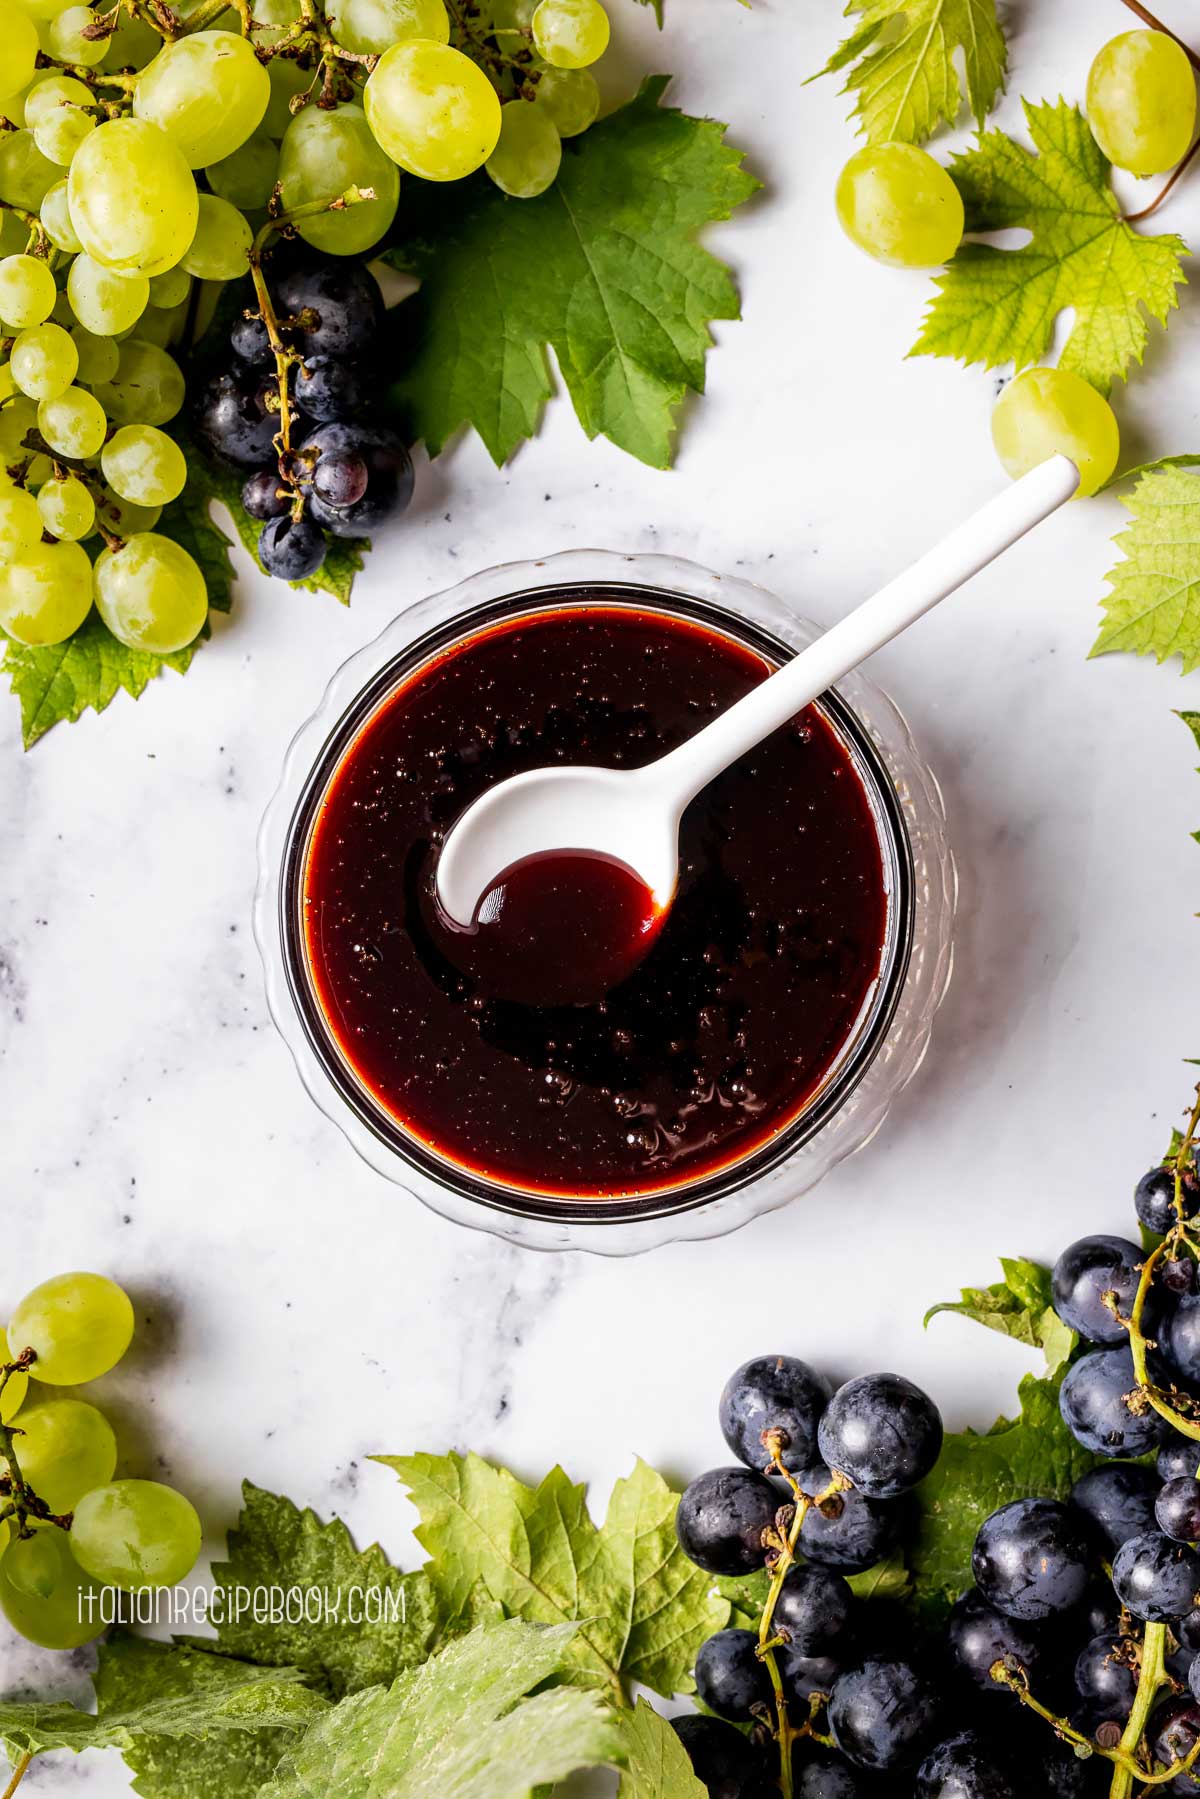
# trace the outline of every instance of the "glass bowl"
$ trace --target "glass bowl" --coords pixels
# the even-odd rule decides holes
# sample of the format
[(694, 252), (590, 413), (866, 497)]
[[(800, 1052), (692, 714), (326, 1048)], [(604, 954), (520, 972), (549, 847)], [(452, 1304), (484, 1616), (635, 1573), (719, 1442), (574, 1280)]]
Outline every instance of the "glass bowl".
[(672, 557), (574, 550), (538, 561), (497, 566), (412, 606), (335, 673), (317, 710), (294, 737), (260, 831), (254, 921), (271, 1013), (311, 1097), (372, 1167), (445, 1217), (532, 1248), (627, 1254), (669, 1242), (722, 1235), (794, 1198), (876, 1134), (894, 1097), (918, 1071), (951, 972), (956, 878), (940, 791), (897, 708), (870, 678), (854, 672), (819, 704), (851, 755), (875, 815), (888, 895), (888, 925), (879, 974), (845, 1045), (799, 1114), (740, 1160), (671, 1187), (628, 1198), (596, 1200), (526, 1191), (465, 1169), (412, 1138), (369, 1092), (339, 1049), (316, 999), (304, 949), (302, 879), (309, 836), (324, 793), (345, 750), (371, 714), (425, 659), (498, 618), (596, 601), (666, 611), (723, 631), (776, 661), (812, 642), (821, 632), (763, 589)]

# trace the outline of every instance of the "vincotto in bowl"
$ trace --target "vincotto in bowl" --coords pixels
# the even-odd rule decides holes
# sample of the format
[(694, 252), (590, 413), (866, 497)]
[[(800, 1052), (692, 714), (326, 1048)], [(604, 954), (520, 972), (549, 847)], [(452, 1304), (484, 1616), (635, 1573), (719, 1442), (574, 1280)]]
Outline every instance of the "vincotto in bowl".
[[(528, 1247), (629, 1254), (672, 1241), (721, 1235), (797, 1196), (872, 1137), (926, 1054), (933, 1018), (949, 980), (956, 883), (940, 792), (897, 708), (869, 678), (855, 672), (820, 707), (846, 748), (866, 795), (878, 835), (887, 898), (885, 934), (879, 972), (838, 1055), (800, 1111), (737, 1159), (672, 1186), (629, 1197), (596, 1200), (533, 1191), (460, 1165), (412, 1135), (368, 1088), (346, 1057), (325, 1018), (307, 956), (303, 892), (306, 858), (314, 825), (341, 760), (368, 719), (429, 658), (489, 625), (538, 612), (598, 603), (695, 621), (777, 662), (821, 634), (765, 590), (673, 558), (583, 551), (491, 569), (411, 607), (335, 674), (318, 709), (295, 736), (260, 832), (255, 922), (271, 1013), (312, 1098), (374, 1168), (444, 1216)], [(787, 829), (788, 795), (779, 795), (780, 828)]]

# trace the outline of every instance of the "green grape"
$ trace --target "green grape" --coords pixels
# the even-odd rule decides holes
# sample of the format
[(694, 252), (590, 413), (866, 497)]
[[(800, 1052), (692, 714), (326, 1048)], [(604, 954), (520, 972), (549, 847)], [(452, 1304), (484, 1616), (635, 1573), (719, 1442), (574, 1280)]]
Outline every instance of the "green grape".
[(394, 163), (376, 141), (361, 107), (345, 104), (329, 112), (310, 106), (290, 122), (281, 143), (278, 174), (283, 205), (288, 209), (310, 203), (331, 201), (352, 186), (373, 189), (375, 198), (297, 220), (297, 231), (311, 245), (333, 255), (355, 255), (376, 243), (390, 225), (398, 203), (399, 177)]
[(151, 531), (132, 534), (120, 550), (102, 552), (95, 565), (95, 598), (100, 615), (114, 636), (131, 648), (166, 656), (184, 647), (194, 639), (207, 617), (207, 594), (202, 573), (192, 557), (174, 541)]
[(533, 41), (538, 52), (551, 66), (568, 69), (580, 69), (596, 62), (608, 46), (610, 31), (608, 15), (598, 0), (541, 0), (533, 15), (532, 24)]
[(41, 323), (49, 317), (56, 297), (54, 278), (46, 262), (26, 254), (9, 255), (0, 262), (0, 317), (8, 327), (18, 331)]
[(31, 548), (0, 562), (0, 625), (14, 640), (31, 647), (61, 642), (73, 634), (89, 612), (92, 598), (92, 566), (86, 553), (77, 543), (40, 541)]
[(30, 431), (37, 429), (36, 405), (24, 396), (10, 401), (0, 408), (0, 469), (4, 469), (28, 456), (30, 452), (26, 449), (24, 440)]
[(80, 4), (67, 7), (50, 22), (48, 34), (50, 52), (57, 60), (87, 67), (96, 67), (103, 61), (108, 49), (107, 38), (90, 39), (84, 35), (85, 29), (96, 22), (97, 15), (90, 6)]
[(97, 388), (97, 396), (111, 421), (119, 425), (141, 423), (160, 427), (178, 414), (185, 398), (185, 381), (178, 365), (166, 350), (135, 336), (120, 345), (118, 370), (113, 380)]
[(37, 495), (37, 504), (45, 529), (58, 540), (79, 541), (90, 535), (95, 524), (95, 503), (87, 487), (74, 476), (68, 475), (63, 478), (53, 477), (42, 485)]
[(28, 16), (40, 24), (47, 25), (63, 8), (64, 0), (19, 0), (19, 4)]
[(104, 488), (97, 510), (100, 519), (111, 533), (122, 538), (152, 531), (161, 514), (161, 507), (143, 507), (123, 500), (110, 489)]
[(199, 215), (195, 235), (179, 266), (198, 279), (220, 281), (235, 279), (247, 272), (252, 241), (250, 226), (240, 212), (229, 202), (214, 195), (202, 194), (199, 200)]
[(149, 306), (159, 309), (172, 309), (188, 298), (192, 284), (192, 278), (182, 265), (177, 266), (151, 279), (149, 283)]
[(992, 437), (999, 457), (1009, 475), (1016, 479), (1058, 452), (1069, 457), (1080, 471), (1080, 484), (1076, 498), (1093, 494), (1107, 481), (1116, 466), (1120, 447), (1118, 423), (1108, 402), (1083, 378), (1067, 370), (1037, 367), (1026, 370), (1009, 383), (992, 411)]
[(205, 172), (210, 186), (215, 194), (244, 211), (265, 207), (270, 199), (275, 184), (278, 161), (278, 150), (270, 138), (262, 131), (250, 137), (244, 144), (225, 158), (210, 165)]
[(25, 1296), (15, 1310), (7, 1330), (10, 1346), (34, 1349), (36, 1379), (52, 1385), (74, 1385), (90, 1381), (109, 1371), (124, 1355), (132, 1336), (134, 1320), (132, 1304), (122, 1289), (104, 1275), (86, 1272), (72, 1272), (48, 1279)]
[(4, 46), (4, 57), (0, 67), (0, 98), (7, 98), (19, 92), (32, 78), (40, 46), (36, 27), (23, 8), (9, 0), (0, 0), (0, 41)]
[(16, 385), (24, 394), (38, 401), (63, 393), (74, 379), (78, 368), (78, 350), (69, 333), (55, 323), (49, 322), (21, 332), (14, 341), (10, 355), (10, 364)]
[(95, 261), (84, 252), (73, 258), (68, 274), (67, 291), (71, 307), (79, 323), (93, 335), (109, 337), (133, 327), (148, 303), (148, 282), (145, 277), (128, 278), (117, 274)]
[(132, 16), (122, 7), (114, 32), (109, 37), (102, 67), (109, 71), (128, 69), (139, 70), (149, 63), (161, 48), (163, 40), (160, 34), (138, 17)]
[(402, 168), (427, 180), (446, 181), (461, 179), (485, 163), (494, 150), (502, 127), (499, 96), (483, 71), (459, 50), (448, 45), (419, 40), (394, 45), (381, 56), (364, 89), (364, 105), (370, 128), (390, 158)]
[[(172, 140), (155, 125), (143, 119), (125, 117), (102, 123), (85, 139), (69, 168), (69, 198), (72, 222), (88, 256), (121, 275), (146, 277), (161, 273), (179, 261), (194, 235), (198, 211), (197, 191), (191, 172)], [(193, 41), (185, 38), (176, 48)]]
[(95, 128), (97, 121), (93, 114), (94, 97), (85, 84), (70, 76), (56, 76), (42, 82), (31, 93), (26, 105), (26, 122), (42, 155), (61, 169), (68, 166), (82, 143)]
[(334, 37), (341, 46), (358, 54), (382, 53), (395, 43), (413, 39), (422, 39), (444, 44), (449, 42), (449, 19), (443, 0), (327, 0), (326, 16)]
[(1086, 102), (1088, 121), (1096, 142), (1110, 162), (1140, 177), (1168, 171), (1182, 159), (1192, 143), (1197, 109), (1195, 76), (1183, 46), (1161, 30), (1132, 30), (1110, 40), (1094, 59), (1088, 76)]
[(58, 1553), (49, 1540), (49, 1533), (55, 1526), (32, 1530), (30, 1535), (16, 1538), (4, 1556), (4, 1572), (14, 1588), (24, 1596), (45, 1599), (51, 1597), (60, 1579), (61, 1565)]
[(268, 71), (271, 92), (269, 101), (260, 128), (269, 138), (277, 140), (282, 138), (292, 118), (291, 101), (312, 87), (314, 80), (313, 72), (304, 70), (293, 59), (277, 56), (271, 60)]
[(68, 387), (64, 392), (39, 403), (37, 417), (38, 429), (52, 453), (75, 460), (84, 460), (98, 453), (106, 435), (107, 421), (103, 406), (93, 394), (78, 385)]
[(28, 241), (29, 234), (28, 229), (16, 214), (5, 210), (0, 210), (0, 257), (23, 251)]
[(21, 1415), (20, 1461), (22, 1473), (36, 1493), (56, 1515), (71, 1511), (88, 1491), (111, 1481), (117, 1462), (116, 1438), (106, 1418), (96, 1407), (76, 1399), (56, 1399), (24, 1409)]
[[(29, 1377), (25, 1370), (10, 1373), (0, 1393), (0, 1422), (9, 1423), (19, 1412), (27, 1393)], [(8, 1346), (6, 1332), (0, 1329), (0, 1362), (10, 1362), (16, 1358)], [(4, 1539), (0, 1535), (0, 1553), (3, 1549)]]
[(30, 130), (0, 131), (0, 200), (36, 213), (48, 189), (62, 177), (61, 169), (47, 158), (38, 147)]
[(946, 170), (922, 149), (904, 142), (865, 146), (843, 168), (836, 187), (837, 214), (844, 231), (856, 245), (878, 261), (898, 267), (925, 268), (944, 264), (958, 248), (965, 224), (962, 198)]
[(120, 349), (112, 337), (96, 335), (77, 323), (71, 326), (71, 335), (76, 345), (78, 356), (77, 380), (82, 384), (94, 387), (110, 380), (116, 373), (119, 365)]
[(129, 1590), (174, 1585), (190, 1572), (199, 1554), (202, 1537), (200, 1521), (190, 1502), (179, 1492), (158, 1482), (143, 1480), (120, 1480), (91, 1491), (77, 1505), (70, 1535), (70, 1547), (79, 1564), (98, 1581)]
[(275, 42), (283, 29), (292, 24), (300, 17), (299, 0), (256, 0), (255, 20), (257, 24), (268, 27), (268, 31), (255, 33), (255, 40), (269, 44)]
[(535, 91), (535, 105), (546, 113), (562, 138), (578, 136), (593, 123), (599, 111), (600, 95), (595, 79), (588, 70), (565, 70), (549, 67), (541, 72)]
[(42, 225), (55, 247), (71, 254), (77, 254), (82, 248), (70, 219), (68, 199), (68, 184), (65, 177), (49, 189), (41, 202), (39, 214)]
[(533, 104), (514, 99), (503, 107), (501, 133), (496, 149), (485, 165), (488, 175), (503, 192), (518, 198), (531, 198), (546, 191), (556, 178), (561, 161), (561, 142), (559, 134), (548, 115)]
[(88, 1605), (88, 1598), (98, 1599), (98, 1589), (71, 1555), (67, 1533), (56, 1526), (44, 1526), (35, 1533), (49, 1546), (39, 1579), (52, 1588), (48, 1597), (26, 1592), (10, 1578), (7, 1563), (13, 1544), (0, 1561), (0, 1607), (11, 1626), (27, 1639), (49, 1649), (77, 1648), (100, 1634), (105, 1624), (98, 1604)]
[(140, 342), (165, 350), (181, 340), (186, 330), (191, 302), (185, 300), (170, 308), (150, 308), (137, 326)]
[(6, 484), (0, 488), (0, 564), (33, 548), (42, 537), (42, 521), (34, 496), (24, 489)]
[(121, 427), (105, 444), (101, 453), (101, 468), (107, 484), (119, 497), (143, 506), (165, 505), (178, 496), (186, 483), (187, 469), (184, 454), (169, 436), (152, 426), (133, 424)]
[(143, 71), (133, 95), (134, 116), (158, 126), (171, 138), (191, 168), (202, 168), (234, 152), (258, 129), (270, 97), (270, 80), (251, 43), (235, 31), (202, 30), (167, 44)]

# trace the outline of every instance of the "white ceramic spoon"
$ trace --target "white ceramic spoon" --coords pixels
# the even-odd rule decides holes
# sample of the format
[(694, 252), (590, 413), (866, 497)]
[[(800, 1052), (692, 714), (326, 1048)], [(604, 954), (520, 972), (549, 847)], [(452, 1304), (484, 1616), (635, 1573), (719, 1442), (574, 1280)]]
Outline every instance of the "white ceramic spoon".
[(1080, 478), (1074, 463), (1056, 455), (1005, 489), (903, 573), (837, 623), (818, 640), (673, 751), (633, 771), (583, 765), (540, 768), (507, 779), (482, 794), (455, 822), (441, 849), (436, 872), (437, 897), (448, 918), (465, 928), (473, 924), (480, 899), (503, 872), (526, 859), (556, 853), (599, 855), (627, 865), (644, 882), (660, 911), (669, 907), (677, 884), (679, 821), (688, 803), (716, 776), (989, 563), (1074, 495)]

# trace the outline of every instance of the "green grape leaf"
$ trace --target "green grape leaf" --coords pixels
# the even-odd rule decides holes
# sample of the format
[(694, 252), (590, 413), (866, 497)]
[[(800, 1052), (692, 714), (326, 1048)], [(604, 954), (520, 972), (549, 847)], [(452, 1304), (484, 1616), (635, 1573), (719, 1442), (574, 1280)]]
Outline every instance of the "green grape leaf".
[(636, 1680), (665, 1696), (693, 1690), (691, 1671), (699, 1644), (727, 1622), (729, 1607), (709, 1578), (683, 1555), (673, 1531), (677, 1496), (660, 1476), (639, 1459), (631, 1476), (615, 1485), (603, 1526), (596, 1526), (587, 1509), (585, 1491), (556, 1466), (534, 1490), (474, 1455), (376, 1457), (405, 1483), (422, 1518), (415, 1535), (433, 1558), (426, 1569), (450, 1613), (457, 1613), (480, 1581), (508, 1614), (541, 1624), (580, 1623), (565, 1649), (566, 1678), (621, 1694), (624, 1680)]
[(723, 141), (725, 127), (660, 105), (667, 77), (653, 77), (633, 100), (566, 145), (557, 182), (541, 197), (514, 204), (483, 174), (448, 188), (415, 181), (402, 188), (397, 243), (385, 258), (419, 276), (422, 286), (391, 315), (407, 354), (394, 394), (434, 456), (462, 425), (473, 425), (499, 465), (535, 430), (552, 391), (545, 346), (552, 347), (581, 424), (589, 437), (601, 434), (653, 467), (669, 466), (677, 410), (687, 391), (703, 391), (710, 320), (739, 317), (738, 297), (728, 269), (693, 240), (700, 226), (729, 216), (760, 184), (742, 168), (742, 154)]
[(1135, 362), (1141, 362), (1148, 336), (1148, 316), (1164, 326), (1185, 280), (1181, 264), (1187, 248), (1178, 236), (1146, 236), (1124, 222), (1109, 180), (1110, 167), (1093, 138), (1082, 111), (1060, 100), (1057, 104), (1023, 104), (1036, 155), (997, 130), (983, 134), (976, 147), (952, 159), (951, 172), (964, 200), (967, 232), (982, 233), (1017, 227), (1031, 231), (1031, 242), (1012, 250), (965, 242), (941, 277), (912, 354), (952, 357), (993, 368), (1011, 361), (1019, 369), (1040, 360), (1049, 347), (1056, 318), (1066, 308), (1074, 308), (1074, 321), (1059, 366), (1078, 373), (1103, 392)]
[[(313, 1512), (246, 1482), (243, 1486), (243, 1510), (227, 1541), (227, 1560), (214, 1565), (213, 1575), (226, 1603), (213, 1611), (220, 1651), (268, 1666), (285, 1665), (299, 1667), (314, 1684), (338, 1697), (365, 1687), (392, 1681), (400, 1672), (423, 1661), (456, 1623), (426, 1571), (403, 1574), (393, 1567), (377, 1544), (360, 1553), (341, 1520), (322, 1522)], [(239, 1601), (239, 1593), (277, 1594), (281, 1602), (261, 1617)], [(473, 1594), (465, 1592), (454, 1614), (469, 1610)], [(291, 1614), (282, 1602), (290, 1595)]]
[[(207, 518), (211, 501), (220, 501), (227, 509), (239, 539), (259, 569), (263, 567), (256, 547), (263, 525), (245, 513), (240, 497), (244, 474), (220, 465), (196, 446), (184, 444), (189, 460), (189, 490), (197, 497)], [(370, 549), (369, 539), (346, 539), (329, 536), (325, 560), (313, 575), (287, 584), (296, 589), (328, 594), (343, 604), (349, 605), (354, 579), (364, 566), (364, 553)]]
[(865, 1571), (849, 1575), (847, 1579), (852, 1590), (860, 1599), (905, 1600), (911, 1596), (913, 1584), (911, 1574), (901, 1555), (897, 1553)]
[[(101, 1645), (95, 1682), (100, 1725), (152, 1703), (144, 1725), (133, 1732), (128, 1742), (117, 1743), (133, 1778), (133, 1790), (147, 1799), (251, 1799), (273, 1771), (285, 1747), (328, 1703), (301, 1684), (279, 1688), (280, 1679), (299, 1680), (299, 1672), (257, 1667), (198, 1648), (169, 1646), (117, 1631)], [(161, 1713), (187, 1716), (191, 1709), (221, 1703), (231, 1707), (241, 1701), (240, 1727), (209, 1733), (201, 1756), (191, 1738), (159, 1727)], [(272, 1717), (262, 1703), (275, 1704), (276, 1693), (286, 1693), (296, 1712), (293, 1719), (281, 1711)]]
[(619, 1788), (620, 1799), (705, 1799), (706, 1790), (694, 1773), (688, 1756), (678, 1735), (666, 1720), (643, 1699), (639, 1699), (635, 1707), (618, 1713), (623, 1750), (624, 1767)]
[(1095, 656), (1122, 650), (1151, 655), (1160, 663), (1177, 654), (1184, 674), (1200, 665), (1200, 479), (1180, 466), (1165, 466), (1142, 473), (1132, 494), (1122, 499), (1133, 519), (1114, 541), (1124, 555), (1107, 576), (1111, 591), (1100, 601), (1106, 617), (1090, 653)]
[[(0, 1703), (0, 1734), (10, 1758), (56, 1750), (78, 1752), (90, 1748), (134, 1749), (144, 1737), (189, 1742), (188, 1756), (195, 1760), (195, 1744), (220, 1733), (301, 1732), (328, 1704), (302, 1684), (303, 1677), (297, 1669), (265, 1669), (166, 1645), (146, 1643), (118, 1632), (104, 1648), (96, 1685), (101, 1708), (96, 1716), (66, 1704)], [(197, 1674), (195, 1664), (212, 1664)]]
[(924, 1325), (941, 1312), (959, 1313), (1018, 1342), (1044, 1350), (1050, 1374), (1067, 1364), (1076, 1343), (1075, 1333), (1060, 1320), (1052, 1305), (1051, 1272), (1042, 1265), (1025, 1259), (1000, 1258), (1004, 1280), (985, 1289), (963, 1289), (960, 1301), (936, 1304), (925, 1314)]
[[(122, 690), (136, 700), (164, 669), (185, 674), (197, 650), (210, 634), (207, 622), (195, 642), (165, 658), (131, 649), (117, 641), (94, 610), (75, 633), (63, 643), (33, 648), (6, 640), (3, 668), (21, 710), (23, 744), (27, 750), (58, 722), (76, 722), (86, 710), (103, 711)], [(230, 540), (209, 515), (190, 478), (183, 494), (164, 510), (155, 530), (178, 541), (196, 560), (206, 580), (210, 609), (228, 613), (232, 602), (233, 567), (228, 554)]]
[(987, 1515), (1014, 1499), (1029, 1496), (1065, 1498), (1073, 1485), (1098, 1460), (1077, 1443), (1061, 1419), (1058, 1403), (1060, 1374), (1047, 1378), (1027, 1376), (1020, 1385), (1021, 1414), (1017, 1420), (999, 1419), (984, 1436), (969, 1430), (947, 1436), (938, 1465), (915, 1492), (916, 1518), (906, 1551), (917, 1609), (932, 1623), (938, 1622), (958, 1594), (971, 1583), (970, 1555), (976, 1533)]
[(348, 1696), (321, 1718), (287, 1754), (260, 1799), (525, 1799), (535, 1787), (556, 1782), (582, 1767), (618, 1763), (625, 1752), (619, 1727), (598, 1695), (566, 1686), (544, 1687), (561, 1670), (575, 1632), (573, 1627), (539, 1628), (512, 1620), (472, 1631), (417, 1668), (400, 1675), (389, 1688), (372, 1687)]
[(638, 0), (639, 4), (652, 7), (654, 12), (659, 29), (661, 30), (664, 22), (663, 9), (664, 0)]
[(1184, 469), (1200, 467), (1200, 455), (1180, 454), (1160, 458), (1151, 462), (1133, 466), (1112, 476), (1101, 491), (1105, 491), (1114, 486), (1165, 469)]
[(1007, 47), (993, 0), (851, 0), (844, 15), (859, 22), (819, 74), (851, 70), (843, 91), (855, 95), (853, 114), (860, 131), (872, 144), (897, 140), (921, 144), (941, 125), (953, 125), (959, 114), (963, 98), (954, 58), (961, 51), (965, 71), (968, 103), (981, 129), (1003, 88), (1007, 69)]

